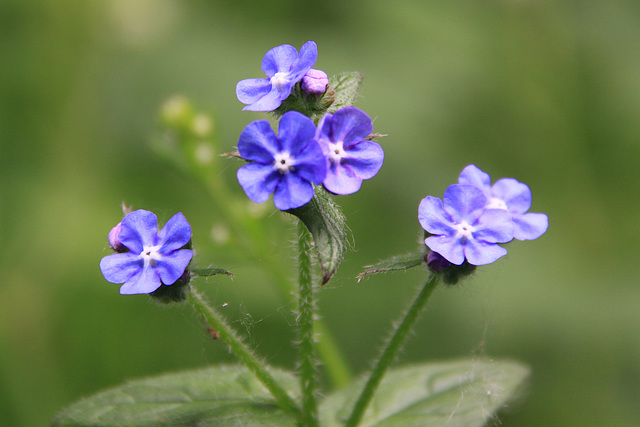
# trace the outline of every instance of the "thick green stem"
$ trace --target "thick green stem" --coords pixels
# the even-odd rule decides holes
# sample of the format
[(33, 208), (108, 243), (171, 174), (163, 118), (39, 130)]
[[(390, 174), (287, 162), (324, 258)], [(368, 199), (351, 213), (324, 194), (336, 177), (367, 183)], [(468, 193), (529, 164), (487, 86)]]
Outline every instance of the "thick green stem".
[(383, 377), (389, 367), (394, 360), (430, 296), (438, 283), (439, 276), (433, 273), (428, 281), (420, 291), (413, 303), (406, 312), (390, 339), (379, 360), (370, 375), (365, 386), (362, 391), (346, 424), (347, 427), (356, 427), (361, 420), (364, 413)]
[(311, 236), (304, 224), (300, 221), (298, 225), (299, 300), (298, 309), (299, 355), (299, 374), (301, 383), (302, 403), (302, 425), (306, 427), (318, 425), (318, 412), (316, 394), (316, 361), (313, 328), (313, 322), (314, 308), (311, 251)]
[(255, 374), (257, 378), (269, 391), (280, 407), (285, 411), (297, 417), (300, 417), (300, 410), (298, 406), (281, 385), (273, 378), (264, 365), (236, 333), (208, 303), (203, 295), (192, 287), (188, 294), (188, 300), (194, 308), (204, 319), (209, 327), (213, 329), (224, 343), (228, 345), (230, 349), (247, 368)]

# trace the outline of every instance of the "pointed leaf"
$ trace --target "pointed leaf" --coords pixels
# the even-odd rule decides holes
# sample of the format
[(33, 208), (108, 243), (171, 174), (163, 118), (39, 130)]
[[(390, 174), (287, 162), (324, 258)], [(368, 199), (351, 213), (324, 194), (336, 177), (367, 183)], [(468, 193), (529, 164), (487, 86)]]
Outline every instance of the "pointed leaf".
[[(239, 366), (217, 366), (209, 368), (140, 380), (136, 380), (78, 401), (57, 415), (52, 422), (52, 426), (156, 426), (160, 425), (183, 426), (236, 426), (240, 425), (263, 426), (295, 426), (295, 419), (280, 409), (270, 395), (257, 379), (246, 368)], [(293, 375), (282, 370), (270, 369), (271, 374), (288, 390), (297, 390), (297, 381)]]
[[(378, 391), (370, 403), (359, 426), (432, 426), (463, 427), (484, 426), (489, 419), (495, 419), (497, 412), (516, 397), (529, 373), (529, 369), (521, 364), (513, 361), (497, 361), (472, 359), (458, 361), (426, 364), (401, 368), (389, 371), (381, 383)], [(343, 426), (365, 381), (361, 380), (328, 396), (321, 406), (321, 420), (323, 426)]]
[(287, 211), (300, 219), (306, 226), (312, 235), (322, 271), (322, 285), (328, 282), (336, 271), (342, 260), (348, 245), (348, 229), (346, 225), (346, 219), (338, 206), (322, 186), (316, 186), (313, 199), (302, 207)]
[(234, 275), (230, 272), (220, 268), (209, 267), (207, 268), (200, 268), (192, 269), (191, 272), (194, 276), (201, 277), (207, 277), (214, 276), (220, 274), (224, 274), (229, 275), (232, 279)]
[(372, 265), (366, 266), (364, 271), (357, 276), (357, 281), (359, 282), (366, 276), (370, 274), (386, 273), (391, 271), (404, 270), (418, 266), (424, 261), (424, 256), (422, 252), (414, 253), (394, 256), (378, 262), (378, 263)]
[(364, 76), (358, 72), (344, 72), (330, 78), (330, 90), (335, 91), (334, 100), (333, 104), (327, 109), (327, 114), (333, 114), (339, 109), (344, 107), (351, 106), (354, 104), (358, 96)]

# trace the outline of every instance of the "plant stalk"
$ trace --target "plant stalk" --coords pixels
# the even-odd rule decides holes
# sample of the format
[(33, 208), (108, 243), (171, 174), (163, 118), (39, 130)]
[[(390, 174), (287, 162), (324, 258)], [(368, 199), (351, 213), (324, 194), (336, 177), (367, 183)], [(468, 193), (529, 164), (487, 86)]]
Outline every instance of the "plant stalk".
[(300, 410), (298, 406), (285, 390), (271, 375), (267, 370), (266, 367), (236, 333), (208, 303), (205, 297), (201, 294), (192, 286), (188, 294), (188, 300), (194, 308), (204, 319), (208, 326), (214, 330), (222, 341), (229, 346), (230, 349), (249, 370), (254, 373), (257, 378), (269, 391), (280, 407), (285, 411), (297, 417), (300, 417)]
[(347, 427), (356, 427), (360, 422), (370, 402), (387, 370), (395, 358), (433, 291), (438, 283), (439, 275), (433, 273), (426, 284), (422, 287), (414, 301), (403, 316), (401, 321), (389, 340), (379, 360), (372, 371), (358, 399), (350, 416), (345, 425)]

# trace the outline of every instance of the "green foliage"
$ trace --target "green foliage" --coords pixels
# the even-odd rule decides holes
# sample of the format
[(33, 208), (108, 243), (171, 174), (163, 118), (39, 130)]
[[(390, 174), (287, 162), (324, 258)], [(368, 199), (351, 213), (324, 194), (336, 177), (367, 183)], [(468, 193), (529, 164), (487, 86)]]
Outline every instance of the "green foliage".
[(344, 72), (330, 78), (329, 91), (334, 91), (334, 101), (327, 110), (327, 114), (332, 114), (339, 109), (345, 107), (352, 106), (355, 102), (358, 96), (364, 76), (358, 72)]
[[(166, 425), (179, 426), (195, 425), (202, 426), (294, 426), (295, 418), (281, 410), (265, 389), (246, 368), (238, 366), (217, 366), (204, 369), (133, 381), (82, 400), (72, 405), (57, 415), (51, 426), (111, 426), (115, 425), (144, 426)], [(382, 382), (362, 421), (362, 426), (482, 426), (510, 401), (516, 397), (529, 373), (529, 369), (515, 362), (470, 359), (451, 362), (425, 364), (391, 370)], [(358, 380), (346, 388), (329, 395), (320, 407), (321, 426), (342, 426), (364, 381)], [(298, 396), (296, 379), (291, 373), (271, 368), (270, 373), (293, 395)]]
[[(508, 361), (471, 360), (424, 364), (391, 370), (387, 373), (365, 413), (360, 426), (435, 426), (460, 427), (482, 426), (510, 401), (516, 397), (529, 373), (529, 369), (519, 363)], [(329, 395), (321, 407), (321, 426), (342, 426), (349, 415), (358, 393), (365, 381), (361, 379), (348, 387)]]
[(421, 251), (420, 253), (412, 253), (393, 256), (372, 265), (366, 266), (364, 271), (357, 276), (357, 280), (359, 281), (369, 274), (374, 274), (383, 273), (400, 270), (406, 270), (420, 265), (424, 260), (424, 256)]
[(322, 285), (326, 284), (337, 270), (343, 258), (348, 245), (348, 231), (346, 220), (339, 207), (332, 199), (323, 186), (316, 186), (313, 200), (302, 207), (287, 211), (301, 220), (312, 234), (322, 271)]
[[(72, 405), (57, 415), (51, 426), (155, 426), (160, 425), (183, 426), (236, 426), (240, 425), (263, 426), (284, 426), (295, 425), (295, 419), (280, 409), (271, 396), (253, 374), (243, 367), (235, 366), (218, 366), (205, 369), (133, 381), (82, 400)], [(271, 374), (290, 390), (296, 390), (297, 383), (292, 374), (276, 369), (270, 369)]]

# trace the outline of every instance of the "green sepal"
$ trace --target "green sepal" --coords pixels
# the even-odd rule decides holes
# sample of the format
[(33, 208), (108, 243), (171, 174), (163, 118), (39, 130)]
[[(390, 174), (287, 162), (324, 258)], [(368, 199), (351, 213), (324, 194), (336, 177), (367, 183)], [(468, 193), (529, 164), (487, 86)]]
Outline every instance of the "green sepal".
[(315, 186), (315, 193), (312, 201), (301, 207), (286, 211), (300, 219), (311, 233), (313, 237), (322, 273), (322, 285), (326, 284), (337, 270), (343, 258), (348, 246), (348, 228), (346, 224), (346, 220), (339, 207), (333, 200), (327, 191), (321, 186)]
[(356, 72), (344, 72), (330, 78), (328, 93), (334, 92), (333, 95), (333, 102), (327, 109), (326, 114), (333, 114), (339, 109), (345, 107), (352, 106), (355, 102), (358, 96), (364, 78), (363, 74)]
[(421, 265), (424, 261), (424, 256), (422, 252), (418, 253), (412, 253), (401, 255), (397, 255), (378, 262), (372, 265), (366, 266), (364, 271), (357, 276), (357, 282), (361, 281), (366, 276), (370, 274), (386, 273), (392, 271), (405, 270)]
[[(297, 423), (295, 417), (281, 410), (271, 396), (253, 374), (244, 367), (223, 365), (199, 370), (163, 375), (158, 377), (127, 382), (123, 385), (104, 391), (76, 402), (58, 414), (51, 423), (52, 427), (65, 426), (155, 426), (161, 425), (182, 426), (235, 426), (240, 425), (263, 426), (293, 426)], [(297, 392), (297, 380), (292, 373), (270, 367), (269, 372), (288, 390)]]
[[(367, 426), (432, 426), (463, 427), (484, 426), (491, 419), (495, 419), (497, 412), (519, 395), (530, 372), (528, 368), (519, 363), (511, 361), (496, 361), (485, 359), (470, 359), (464, 360), (424, 364), (390, 370), (385, 376), (362, 418), (360, 425)], [(330, 394), (322, 404), (320, 410), (321, 426), (326, 427), (343, 426), (349, 416), (355, 401), (364, 384), (364, 379), (356, 381), (346, 388)]]

